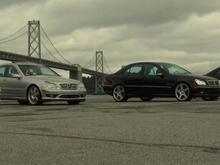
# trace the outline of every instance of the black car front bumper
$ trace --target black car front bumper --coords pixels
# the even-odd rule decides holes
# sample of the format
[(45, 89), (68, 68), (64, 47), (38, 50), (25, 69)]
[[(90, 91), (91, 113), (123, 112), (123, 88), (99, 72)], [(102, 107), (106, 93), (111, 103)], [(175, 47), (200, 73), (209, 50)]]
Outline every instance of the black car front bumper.
[(193, 88), (192, 91), (192, 95), (195, 97), (219, 97), (220, 95), (220, 87), (201, 87), (197, 88)]
[(111, 85), (104, 85), (106, 86), (102, 86), (105, 93), (109, 95), (112, 95), (113, 86)]

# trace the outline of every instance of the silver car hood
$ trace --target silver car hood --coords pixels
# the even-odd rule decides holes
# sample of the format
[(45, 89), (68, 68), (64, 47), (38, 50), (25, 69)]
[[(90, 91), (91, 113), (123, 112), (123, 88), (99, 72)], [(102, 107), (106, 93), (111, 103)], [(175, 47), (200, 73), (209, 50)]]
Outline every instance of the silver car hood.
[(28, 76), (25, 78), (30, 79), (36, 82), (37, 82), (41, 81), (39, 82), (44, 83), (46, 81), (48, 82), (60, 84), (61, 83), (68, 83), (79, 84), (80, 82), (80, 81), (73, 79), (69, 79), (57, 76)]

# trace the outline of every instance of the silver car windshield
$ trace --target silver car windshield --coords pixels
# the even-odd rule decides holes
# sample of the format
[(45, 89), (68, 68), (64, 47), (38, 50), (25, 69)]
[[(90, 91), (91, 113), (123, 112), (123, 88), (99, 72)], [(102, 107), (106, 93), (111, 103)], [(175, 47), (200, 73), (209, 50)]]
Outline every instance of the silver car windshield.
[(179, 75), (188, 74), (192, 74), (190, 72), (181, 67), (174, 64), (161, 63), (163, 64), (159, 64), (161, 68), (162, 68), (166, 71), (171, 75)]
[(45, 66), (41, 65), (18, 65), (20, 69), (25, 76), (59, 76), (56, 72), (49, 68)]

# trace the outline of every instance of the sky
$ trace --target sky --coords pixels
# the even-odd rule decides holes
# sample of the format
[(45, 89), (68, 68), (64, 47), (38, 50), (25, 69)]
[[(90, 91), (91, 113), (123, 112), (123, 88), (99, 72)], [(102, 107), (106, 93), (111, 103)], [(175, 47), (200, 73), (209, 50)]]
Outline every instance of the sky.
[[(210, 1), (204, 0), (104, 0), (10, 0), (0, 0), (0, 16), (1, 20), (0, 27), (0, 40), (27, 24), (28, 20), (40, 20), (41, 24), (56, 47), (64, 56), (69, 62), (94, 69), (95, 62), (95, 50), (103, 50), (106, 63), (104, 71), (108, 72), (113, 72), (130, 63), (144, 61), (170, 62), (184, 67), (194, 73), (204, 74), (213, 69), (220, 66), (220, 0), (214, 0)], [(0, 50), (3, 50), (27, 54), (27, 36), (11, 43), (0, 44)]]

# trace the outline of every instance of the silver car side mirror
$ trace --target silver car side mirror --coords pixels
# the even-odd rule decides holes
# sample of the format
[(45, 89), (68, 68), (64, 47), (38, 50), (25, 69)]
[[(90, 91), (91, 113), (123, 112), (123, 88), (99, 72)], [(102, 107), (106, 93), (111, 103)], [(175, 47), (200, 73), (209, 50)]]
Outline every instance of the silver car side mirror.
[(17, 79), (21, 79), (21, 76), (18, 74), (12, 74), (12, 77)]

